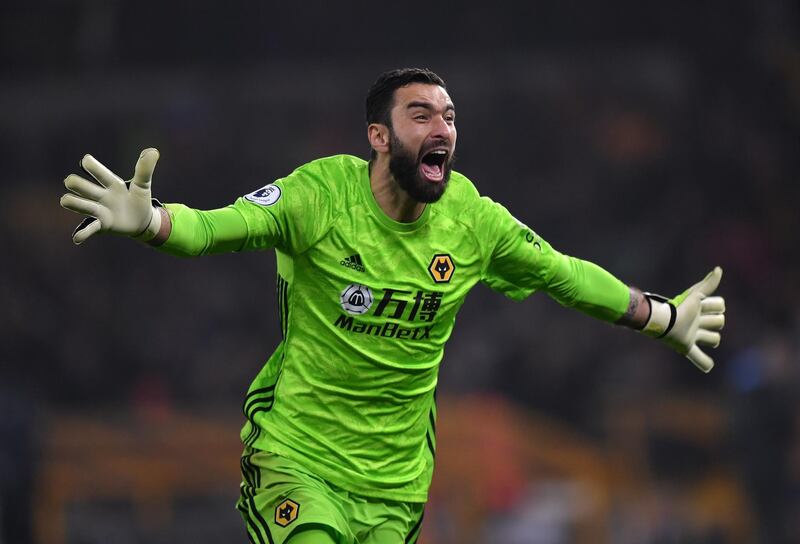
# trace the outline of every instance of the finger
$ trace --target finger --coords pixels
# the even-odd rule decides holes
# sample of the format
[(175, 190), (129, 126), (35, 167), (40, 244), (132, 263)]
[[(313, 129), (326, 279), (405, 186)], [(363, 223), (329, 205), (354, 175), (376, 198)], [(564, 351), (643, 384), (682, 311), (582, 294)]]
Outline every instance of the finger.
[(711, 331), (703, 329), (698, 329), (696, 336), (696, 344), (708, 347), (716, 348), (720, 344), (721, 336), (719, 332)]
[(104, 189), (96, 183), (92, 182), (74, 174), (70, 174), (64, 181), (66, 188), (78, 195), (94, 201), (100, 200), (105, 193)]
[(719, 285), (722, 275), (722, 270), (718, 265), (698, 284), (699, 290), (701, 293), (707, 296), (712, 295)]
[(715, 296), (717, 297), (709, 297), (702, 300), (700, 304), (701, 313), (706, 314), (721, 314), (725, 312), (725, 302), (723, 297)]
[(93, 177), (104, 187), (109, 187), (116, 183), (122, 183), (121, 179), (104, 165), (92, 156), (87, 154), (81, 159), (81, 167)]
[(102, 226), (100, 221), (95, 218), (91, 217), (85, 219), (75, 230), (73, 233), (73, 242), (78, 246), (91, 236), (101, 230)]
[(706, 354), (695, 344), (690, 350), (686, 356), (697, 368), (706, 373), (708, 373), (713, 368), (714, 364), (713, 359)]
[(97, 202), (80, 197), (70, 193), (69, 193), (62, 196), (60, 201), (61, 206), (76, 213), (93, 216), (97, 216), (100, 210), (100, 206)]
[(724, 314), (719, 314), (708, 314), (700, 315), (698, 320), (698, 324), (699, 328), (709, 330), (716, 331), (723, 330), (725, 322), (725, 318)]
[(136, 164), (134, 176), (131, 181), (135, 185), (142, 188), (147, 189), (150, 187), (153, 172), (160, 155), (158, 151), (154, 148), (148, 148), (143, 150)]

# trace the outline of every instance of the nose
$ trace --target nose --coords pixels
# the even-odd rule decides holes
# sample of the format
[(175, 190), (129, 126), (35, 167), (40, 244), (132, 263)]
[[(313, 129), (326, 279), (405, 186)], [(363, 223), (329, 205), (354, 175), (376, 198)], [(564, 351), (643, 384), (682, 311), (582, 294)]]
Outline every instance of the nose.
[(450, 131), (452, 127), (445, 120), (442, 116), (435, 116), (434, 119), (432, 128), (430, 136), (433, 138), (446, 139), (450, 139), (451, 135)]

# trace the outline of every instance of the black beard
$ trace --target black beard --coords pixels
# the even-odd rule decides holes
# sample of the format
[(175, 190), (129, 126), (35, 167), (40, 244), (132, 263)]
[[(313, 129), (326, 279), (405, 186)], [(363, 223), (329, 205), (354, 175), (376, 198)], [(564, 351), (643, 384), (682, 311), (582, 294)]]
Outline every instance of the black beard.
[(443, 180), (438, 183), (432, 183), (423, 178), (419, 171), (422, 157), (415, 157), (396, 136), (390, 129), (391, 158), (389, 164), (390, 172), (399, 185), (413, 200), (423, 203), (432, 203), (438, 201), (445, 192), (449, 180), (454, 157), (450, 156), (442, 166), (443, 172)]

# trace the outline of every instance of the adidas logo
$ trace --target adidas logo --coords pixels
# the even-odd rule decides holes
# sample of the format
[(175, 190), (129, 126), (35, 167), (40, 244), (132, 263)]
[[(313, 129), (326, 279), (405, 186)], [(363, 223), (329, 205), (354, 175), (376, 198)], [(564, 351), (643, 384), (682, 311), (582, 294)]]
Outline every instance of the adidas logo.
[(359, 272), (365, 272), (365, 268), (363, 265), (361, 258), (359, 254), (355, 254), (341, 260), (340, 265), (353, 269)]

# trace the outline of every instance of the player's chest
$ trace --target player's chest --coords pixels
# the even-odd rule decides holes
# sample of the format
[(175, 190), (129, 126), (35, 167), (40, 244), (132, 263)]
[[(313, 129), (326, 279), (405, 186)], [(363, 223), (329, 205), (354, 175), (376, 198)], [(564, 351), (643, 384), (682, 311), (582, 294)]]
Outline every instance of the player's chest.
[(325, 291), (325, 299), (333, 295), (340, 308), (352, 315), (416, 322), (431, 322), (440, 314), (457, 309), (467, 292), (480, 279), (481, 267), (480, 253), (469, 237), (450, 232), (438, 234), (433, 228), (427, 228), (411, 233), (386, 232), (379, 229), (342, 228), (333, 230), (304, 256), (310, 269), (314, 270), (315, 282), (318, 288)]

